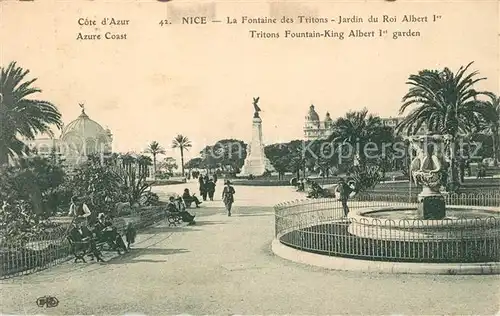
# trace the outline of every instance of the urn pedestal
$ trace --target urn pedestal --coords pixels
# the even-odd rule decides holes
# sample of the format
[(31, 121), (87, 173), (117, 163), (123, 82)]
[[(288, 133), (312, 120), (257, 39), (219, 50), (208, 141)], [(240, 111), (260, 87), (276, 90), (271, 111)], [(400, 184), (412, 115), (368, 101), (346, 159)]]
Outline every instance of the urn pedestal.
[(422, 193), (418, 197), (419, 203), (417, 209), (417, 216), (419, 219), (430, 220), (440, 220), (446, 218), (446, 213), (445, 202), (444, 198), (440, 193), (432, 192), (426, 192), (425, 187)]

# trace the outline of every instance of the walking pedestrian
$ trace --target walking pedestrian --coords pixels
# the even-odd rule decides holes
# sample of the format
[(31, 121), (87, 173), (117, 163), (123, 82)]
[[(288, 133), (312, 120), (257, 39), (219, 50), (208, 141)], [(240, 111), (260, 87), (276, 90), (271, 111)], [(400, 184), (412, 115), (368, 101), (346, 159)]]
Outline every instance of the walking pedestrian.
[(205, 185), (206, 190), (208, 194), (208, 199), (209, 197), (210, 201), (213, 201), (213, 199), (215, 191), (215, 183), (211, 178)]
[(200, 174), (198, 179), (199, 183), (199, 187), (200, 195), (203, 199), (205, 201), (206, 201), (206, 197), (207, 195), (205, 186), (205, 182), (203, 176)]
[(349, 208), (347, 204), (350, 195), (353, 191), (353, 189), (347, 184), (343, 178), (340, 178), (337, 186), (335, 190), (338, 194), (339, 195), (338, 200), (341, 201), (344, 214), (344, 216), (347, 216), (349, 212)]
[(234, 197), (235, 191), (231, 184), (229, 180), (225, 180), (225, 186), (222, 193), (222, 199), (225, 205), (225, 206), (228, 216), (231, 216), (231, 211), (232, 205), (234, 202)]

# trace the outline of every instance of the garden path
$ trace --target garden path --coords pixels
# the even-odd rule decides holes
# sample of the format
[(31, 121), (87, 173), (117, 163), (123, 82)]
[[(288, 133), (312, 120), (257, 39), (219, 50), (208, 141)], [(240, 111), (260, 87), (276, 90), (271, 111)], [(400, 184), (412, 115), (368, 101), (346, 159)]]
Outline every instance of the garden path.
[[(74, 264), (69, 262), (35, 274), (3, 281), (0, 290), (1, 314), (115, 314), (136, 313), (152, 315), (185, 313), (192, 314), (448, 314), (494, 314), (498, 312), (500, 295), (499, 278), (495, 276), (441, 276), (369, 274), (331, 271), (292, 263), (274, 256), (270, 250), (274, 227), (273, 210), (271, 206), (280, 201), (301, 197), (289, 188), (261, 187), (236, 187), (237, 199), (234, 217), (225, 217), (218, 193), (218, 201), (204, 203), (197, 213), (197, 225), (177, 228), (169, 227), (163, 222), (140, 233), (135, 249), (129, 254), (111, 259), (105, 263)], [(61, 301), (58, 307), (51, 309), (41, 309), (34, 304), (38, 296), (54, 295)], [(172, 187), (155, 188), (161, 195), (171, 191)], [(196, 183), (186, 185), (194, 191)], [(174, 191), (182, 191), (183, 187), (176, 186)]]

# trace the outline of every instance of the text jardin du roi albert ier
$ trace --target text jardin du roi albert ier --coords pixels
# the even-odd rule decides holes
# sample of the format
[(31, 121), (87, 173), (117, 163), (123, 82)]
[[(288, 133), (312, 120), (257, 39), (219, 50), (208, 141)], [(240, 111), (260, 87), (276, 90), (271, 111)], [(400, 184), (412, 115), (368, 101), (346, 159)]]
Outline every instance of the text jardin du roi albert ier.
[[(255, 29), (249, 30), (250, 38), (257, 38), (328, 38), (342, 40), (346, 38), (366, 38), (385, 37), (392, 34), (392, 39), (396, 39), (406, 37), (421, 37), (420, 31), (404, 26), (404, 29), (392, 30), (390, 31), (382, 26), (377, 29), (364, 27), (360, 26), (366, 22), (372, 24), (379, 23), (386, 24), (393, 23), (408, 24), (413, 25), (423, 23), (435, 22), (441, 19), (441, 15), (424, 16), (408, 15), (404, 15), (400, 17), (392, 15), (373, 16), (373, 15), (364, 18), (358, 15), (346, 16), (339, 15), (337, 18), (300, 16), (295, 19), (290, 17), (284, 17), (280, 19), (272, 18), (256, 18), (242, 17), (241, 23), (268, 24), (278, 24), (276, 23), (289, 24), (295, 23), (302, 24), (315, 24), (316, 26), (330, 24), (334, 24), (337, 26), (328, 28), (304, 30), (295, 30), (287, 29), (283, 31), (275, 32), (270, 32)], [(227, 23), (239, 23), (236, 19), (227, 18)]]
[[(225, 19), (211, 19), (205, 16), (196, 16), (182, 17), (179, 22), (167, 19), (159, 21), (160, 26), (167, 26), (173, 24), (192, 24), (196, 25), (211, 24), (246, 25), (253, 27), (248, 30), (249, 37), (259, 39), (288, 38), (328, 38), (342, 40), (346, 38), (373, 38), (375, 37), (384, 38), (392, 34), (392, 39), (417, 37), (421, 37), (421, 32), (416, 29), (420, 24), (433, 23), (441, 20), (441, 15), (434, 14), (426, 16), (410, 14), (398, 16), (396, 15), (386, 15), (362, 17), (358, 15), (350, 15), (348, 16), (340, 15), (333, 18), (325, 16), (321, 17), (315, 16), (297, 16), (293, 17), (289, 16), (276, 17), (258, 16), (225, 17)], [(278, 25), (276, 24), (311, 26), (311, 28), (306, 30), (301, 29), (270, 30), (263, 29), (267, 25)], [(399, 27), (398, 28), (389, 30), (383, 26)], [(375, 23), (379, 26), (374, 28)], [(328, 25), (333, 25), (329, 27), (324, 27)]]

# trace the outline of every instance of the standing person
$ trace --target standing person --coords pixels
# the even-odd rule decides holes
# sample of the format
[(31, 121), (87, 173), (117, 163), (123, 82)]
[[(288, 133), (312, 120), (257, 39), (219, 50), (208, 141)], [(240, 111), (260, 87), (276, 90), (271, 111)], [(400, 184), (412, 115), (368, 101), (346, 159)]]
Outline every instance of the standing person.
[(345, 217), (349, 213), (349, 209), (347, 203), (349, 196), (352, 192), (353, 191), (351, 187), (347, 184), (343, 178), (340, 178), (337, 186), (335, 190), (339, 195), (339, 196), (338, 200), (341, 201), (343, 210), (344, 211), (344, 215)]
[(234, 202), (234, 197), (235, 191), (231, 184), (229, 180), (226, 180), (224, 189), (223, 190), (222, 195), (222, 199), (224, 203), (229, 216), (231, 216), (231, 211), (232, 205)]
[(214, 184), (216, 184), (218, 179), (217, 172), (215, 172), (213, 176), (213, 180)]
[(207, 193), (208, 193), (208, 198), (209, 196), (210, 201), (213, 201), (213, 199), (215, 191), (215, 184), (214, 180), (210, 179), (205, 185)]
[(74, 222), (78, 225), (79, 223), (84, 222), (87, 224), (88, 217), (91, 215), (91, 212), (87, 205), (83, 202), (81, 198), (74, 196), (73, 198), (72, 196), (70, 208), (68, 215), (69, 216), (74, 218)]
[(199, 184), (199, 188), (200, 196), (202, 196), (203, 200), (206, 200), (205, 185), (204, 179), (202, 175), (200, 173), (198, 180)]
[(459, 158), (459, 167), (460, 183), (463, 183), (465, 178), (465, 174), (466, 164), (465, 159), (461, 158)]

